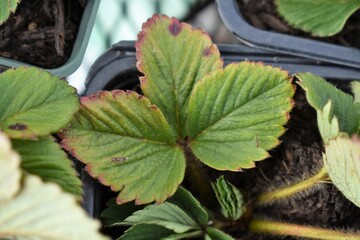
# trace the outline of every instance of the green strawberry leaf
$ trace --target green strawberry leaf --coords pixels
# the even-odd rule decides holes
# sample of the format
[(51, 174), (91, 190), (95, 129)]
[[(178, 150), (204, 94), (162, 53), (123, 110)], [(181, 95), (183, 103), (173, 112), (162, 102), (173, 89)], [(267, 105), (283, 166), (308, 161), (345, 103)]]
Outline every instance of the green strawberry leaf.
[(117, 240), (147, 240), (151, 239), (162, 240), (173, 240), (188, 239), (192, 237), (196, 237), (201, 236), (202, 232), (200, 231), (196, 231), (184, 233), (176, 233), (173, 231), (161, 226), (152, 224), (139, 224), (133, 226), (125, 232), (126, 233)]
[(181, 239), (187, 237), (201, 235), (203, 226), (207, 226), (209, 222), (209, 217), (207, 212), (193, 196), (190, 192), (185, 189), (180, 187), (174, 195), (166, 202), (159, 205), (150, 205), (143, 209), (133, 213), (130, 217), (126, 218), (122, 224), (128, 225), (151, 224), (159, 225), (175, 232), (176, 234), (170, 236), (165, 239)]
[(277, 146), (280, 142), (277, 138), (286, 131), (283, 126), (289, 118), (289, 112), (293, 105), (292, 97), (294, 93), (294, 87), (286, 72), (258, 63), (243, 62), (239, 64), (230, 64), (223, 70), (218, 70), (208, 75), (197, 83), (189, 101), (189, 112), (187, 122), (187, 129), (190, 139), (189, 144), (193, 152), (202, 162), (211, 167), (220, 170), (227, 170), (238, 171), (242, 168), (251, 168), (255, 166), (254, 161), (258, 161), (269, 157), (268, 150)]
[(7, 70), (0, 75), (0, 90), (2, 93), (0, 96), (0, 129), (11, 138), (33, 139), (39, 136), (45, 136), (55, 132), (63, 128), (68, 124), (79, 107), (79, 104), (75, 89), (68, 85), (65, 80), (60, 80), (58, 77), (52, 76), (47, 72), (34, 68), (19, 67), (21, 68)]
[(315, 36), (324, 37), (334, 35), (342, 30), (347, 20), (354, 12), (360, 8), (360, 0), (315, 0), (276, 0), (277, 9), (280, 15), (285, 18), (285, 20), (295, 27), (311, 33)]
[[(355, 102), (352, 96), (338, 89), (334, 86), (322, 78), (318, 76), (313, 75), (309, 73), (303, 73), (295, 75), (299, 80), (298, 84), (305, 90), (307, 100), (314, 109), (318, 111), (322, 111), (327, 103), (331, 100), (331, 111), (329, 115), (329, 120), (335, 116), (338, 121), (339, 127), (339, 132), (344, 132), (350, 135), (354, 134), (358, 134), (359, 129), (360, 125), (360, 103)], [(326, 142), (326, 139), (323, 140)]]
[(354, 102), (355, 102), (359, 103), (360, 101), (360, 82), (358, 81), (355, 81), (351, 82), (351, 88), (354, 95)]
[(176, 205), (168, 202), (165, 202), (159, 205), (150, 205), (143, 209), (136, 212), (129, 217), (125, 219), (124, 223), (132, 225), (139, 224), (154, 224), (162, 226), (175, 232), (176, 233), (183, 233), (187, 232), (191, 230), (200, 230), (200, 226), (184, 211)]
[(179, 207), (189, 215), (198, 225), (202, 225), (203, 226), (207, 225), (209, 221), (209, 217), (208, 213), (195, 197), (187, 190), (185, 188), (179, 187), (175, 194), (169, 199), (166, 201), (178, 206)]
[(206, 230), (205, 240), (235, 240), (231, 236), (223, 232), (222, 231), (212, 227), (207, 227)]
[(174, 231), (168, 229), (162, 226), (153, 224), (139, 224), (133, 226), (126, 231), (124, 235), (123, 235), (119, 238), (116, 240), (143, 240), (156, 239), (161, 240), (166, 237), (170, 236), (174, 234)]
[(132, 202), (124, 203), (126, 204), (118, 205), (116, 202), (116, 198), (113, 198), (107, 202), (107, 207), (101, 214), (102, 222), (103, 222), (105, 226), (109, 226), (123, 225), (122, 223), (124, 220), (135, 212), (144, 208), (147, 205), (136, 205)]
[(84, 211), (76, 202), (73, 196), (65, 193), (56, 185), (52, 183), (44, 184), (37, 176), (27, 175), (21, 190), (10, 201), (0, 202), (0, 239), (14, 238), (19, 240), (32, 239), (46, 240), (53, 239), (67, 239), (71, 240), (86, 239), (92, 240), (105, 239), (109, 239), (99, 234), (100, 223), (89, 218)]
[(62, 143), (65, 149), (69, 150), (73, 155), (86, 164), (86, 168), (91, 175), (99, 179), (104, 185), (111, 186), (113, 191), (120, 191), (116, 201), (119, 204), (135, 200), (136, 204), (144, 204), (156, 200), (159, 204), (175, 193), (178, 186), (183, 179), (185, 170), (185, 157), (180, 147), (176, 145), (176, 137), (160, 110), (146, 98), (131, 91), (126, 92), (117, 90), (110, 92), (103, 92), (81, 99), (82, 105), (81, 109), (76, 115), (69, 128), (59, 135), (63, 138)]
[(177, 19), (168, 17), (163, 15), (155, 15), (143, 25), (142, 31), (139, 33), (136, 45), (137, 66), (140, 72), (144, 73), (145, 77), (141, 77), (141, 88), (145, 96), (149, 98), (155, 105), (159, 107), (175, 132), (184, 138), (185, 122), (188, 106), (188, 100), (195, 83), (214, 70), (222, 68), (223, 64), (219, 51), (205, 32), (199, 29), (194, 29), (188, 24), (179, 22)]
[(343, 134), (334, 139), (330, 140), (328, 145), (325, 145), (325, 154), (324, 158), (328, 173), (332, 181), (341, 192), (352, 202), (360, 208), (360, 140), (358, 136), (355, 135), (350, 139), (347, 135)]
[(224, 217), (225, 217), (232, 220), (237, 220), (241, 217), (245, 210), (243, 197), (241, 193), (234, 185), (229, 182), (225, 180), (223, 176), (222, 176), (214, 183), (212, 183), (212, 186), (219, 202), (221, 207), (221, 211)]
[(6, 135), (0, 132), (0, 203), (6, 201), (10, 199), (17, 193), (20, 188), (20, 182), (21, 174), (19, 170), (20, 158), (18, 154), (12, 150), (10, 141)]
[(12, 140), (13, 147), (21, 156), (22, 161), (20, 166), (27, 172), (39, 176), (43, 181), (56, 183), (65, 191), (75, 195), (80, 200), (82, 196), (82, 191), (81, 182), (75, 170), (72, 166), (71, 162), (67, 157), (64, 151), (61, 150), (59, 145), (54, 140), (52, 137), (46, 137), (35, 140)]
[(0, 25), (2, 24), (9, 18), (10, 14), (15, 12), (19, 3), (20, 3), (20, 0), (0, 0)]
[(336, 116), (330, 117), (331, 115), (331, 107), (332, 109), (331, 101), (329, 101), (324, 107), (322, 111), (318, 110), (317, 111), (317, 119), (319, 131), (324, 142), (325, 143), (327, 144), (329, 140), (335, 138), (339, 133), (339, 124), (337, 120)]

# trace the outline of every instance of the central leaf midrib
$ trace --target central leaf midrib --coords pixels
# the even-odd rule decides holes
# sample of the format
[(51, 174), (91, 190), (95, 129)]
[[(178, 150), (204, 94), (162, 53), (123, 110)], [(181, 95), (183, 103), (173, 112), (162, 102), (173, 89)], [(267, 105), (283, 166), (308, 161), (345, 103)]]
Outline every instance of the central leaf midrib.
[(176, 143), (172, 144), (171, 144), (167, 142), (161, 142), (147, 138), (143, 138), (136, 136), (125, 135), (120, 133), (109, 132), (97, 130), (89, 129), (78, 128), (72, 127), (72, 129), (79, 131), (89, 132), (91, 134), (95, 132), (109, 135), (118, 136), (122, 137), (127, 138), (137, 139), (138, 140), (151, 142), (160, 145), (168, 145), (166, 146), (176, 147), (177, 145)]

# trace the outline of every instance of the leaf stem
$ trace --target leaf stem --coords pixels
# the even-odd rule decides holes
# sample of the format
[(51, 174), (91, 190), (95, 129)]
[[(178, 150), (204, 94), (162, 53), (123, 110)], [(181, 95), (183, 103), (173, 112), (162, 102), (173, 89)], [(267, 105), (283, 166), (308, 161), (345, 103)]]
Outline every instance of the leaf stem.
[(315, 175), (311, 177), (292, 185), (282, 188), (269, 192), (263, 193), (259, 195), (255, 203), (260, 205), (265, 204), (284, 198), (289, 197), (297, 193), (307, 189), (313, 186), (321, 181), (325, 180), (328, 178), (327, 171), (325, 167), (322, 167), (319, 172)]
[(187, 163), (187, 176), (192, 189), (194, 194), (199, 200), (203, 204), (209, 208), (217, 205), (217, 201), (214, 192), (212, 188), (210, 180), (204, 168), (201, 164), (188, 146), (184, 147)]
[(325, 240), (360, 240), (360, 235), (353, 232), (352, 233), (348, 232), (339, 231), (307, 226), (303, 226), (294, 224), (283, 223), (274, 221), (266, 220), (253, 219), (249, 225), (249, 230), (254, 233), (261, 233), (274, 235), (278, 235), (291, 236), (305, 238)]

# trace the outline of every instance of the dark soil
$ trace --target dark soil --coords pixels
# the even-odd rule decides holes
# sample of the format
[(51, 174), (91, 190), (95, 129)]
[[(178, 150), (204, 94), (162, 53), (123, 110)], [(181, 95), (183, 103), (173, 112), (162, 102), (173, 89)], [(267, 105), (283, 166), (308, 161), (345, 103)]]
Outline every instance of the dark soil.
[[(252, 200), (260, 193), (281, 187), (287, 186), (300, 180), (313, 175), (323, 166), (322, 158), (323, 146), (317, 127), (316, 118), (316, 113), (307, 103), (302, 89), (298, 88), (295, 97), (296, 104), (291, 114), (290, 120), (287, 126), (287, 131), (282, 138), (282, 144), (276, 149), (271, 152), (272, 158), (263, 161), (258, 163), (256, 168), (244, 171), (243, 173), (226, 173), (225, 178), (239, 187), (247, 194), (247, 198), (250, 205)], [(268, 219), (291, 223), (316, 226), (333, 229), (360, 229), (360, 209), (358, 208), (349, 201), (337, 190), (335, 186), (329, 183), (322, 183), (309, 190), (291, 198), (273, 203), (267, 206), (252, 208), (252, 214), (263, 219)], [(243, 233), (236, 231), (231, 234), (243, 240), (258, 240), (283, 239), (290, 240), (296, 238), (288, 237), (272, 237)]]
[(86, 0), (34, 0), (32, 1), (21, 1), (15, 14), (11, 15), (7, 22), (0, 26), (0, 56), (23, 62), (45, 68), (54, 68), (63, 64), (69, 59), (76, 36), (78, 31), (78, 27), (81, 19)]
[(350, 46), (360, 48), (360, 10), (353, 14), (347, 22), (343, 30), (339, 33), (334, 36), (325, 38), (315, 38), (311, 36), (311, 34), (305, 32), (294, 28), (288, 25), (278, 14), (275, 7), (274, 0), (237, 0), (240, 8), (241, 12), (248, 22), (257, 28), (265, 30), (283, 33), (308, 38), (310, 38), (322, 41), (346, 46)]

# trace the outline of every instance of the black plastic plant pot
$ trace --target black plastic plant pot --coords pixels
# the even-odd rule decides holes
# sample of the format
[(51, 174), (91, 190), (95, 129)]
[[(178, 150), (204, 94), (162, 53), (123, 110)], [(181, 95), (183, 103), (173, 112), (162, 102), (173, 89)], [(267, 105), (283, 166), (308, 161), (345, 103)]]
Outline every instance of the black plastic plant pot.
[(244, 43), (250, 46), (261, 49), (269, 50), (286, 54), (308, 58), (336, 64), (353, 68), (360, 69), (360, 49), (336, 45), (299, 37), (291, 36), (285, 34), (272, 32), (258, 29), (249, 24), (241, 13), (241, 9), (238, 5), (236, 0), (216, 0), (218, 10), (223, 21), (227, 28), (232, 32)]
[[(89, 95), (101, 90), (112, 90), (116, 89), (135, 90), (139, 90), (139, 82), (138, 77), (140, 74), (136, 68), (136, 61), (134, 43), (133, 41), (123, 41), (116, 44), (102, 55), (93, 65), (88, 74), (86, 81), (86, 90), (84, 95)], [(292, 73), (301, 72), (311, 72), (333, 80), (338, 80), (337, 83), (341, 83), (347, 84), (347, 80), (354, 80), (354, 76), (359, 76), (360, 70), (336, 66), (326, 63), (322, 63), (312, 60), (282, 54), (278, 54), (241, 45), (218, 45), (225, 64), (232, 62), (248, 60), (255, 61), (260, 61), (268, 65), (277, 66)], [(84, 187), (85, 196), (84, 207), (90, 215), (97, 218), (105, 207), (106, 202), (111, 197), (117, 196), (107, 188), (100, 185), (97, 180), (90, 177), (82, 167), (79, 162), (80, 168), (80, 172)]]
[[(76, 37), (71, 53), (68, 60), (62, 65), (58, 67), (49, 69), (50, 68), (44, 69), (51, 73), (60, 77), (66, 77), (76, 71), (80, 65), (84, 56), (95, 20), (99, 6), (101, 0), (88, 0), (85, 6)], [(0, 69), (12, 68), (22, 66), (32, 66), (29, 64), (25, 63), (14, 60), (8, 58), (0, 57)]]

